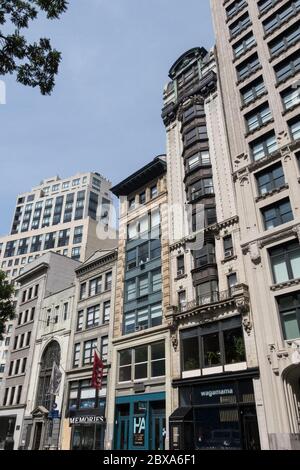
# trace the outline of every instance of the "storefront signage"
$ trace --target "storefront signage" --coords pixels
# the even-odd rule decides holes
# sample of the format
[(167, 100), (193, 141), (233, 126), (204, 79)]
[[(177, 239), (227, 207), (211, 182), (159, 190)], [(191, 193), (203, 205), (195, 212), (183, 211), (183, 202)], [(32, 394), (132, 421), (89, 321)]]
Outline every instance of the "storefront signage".
[(145, 435), (146, 421), (144, 417), (134, 417), (134, 422), (133, 431), (134, 429), (133, 444), (135, 446), (139, 446), (143, 447), (145, 444)]
[(201, 397), (210, 397), (217, 396), (232, 395), (234, 394), (234, 390), (230, 388), (226, 389), (222, 389), (212, 390), (202, 391), (201, 393)]
[(102, 416), (77, 416), (75, 417), (70, 417), (70, 425), (75, 424), (86, 424), (103, 423), (105, 420), (106, 419)]

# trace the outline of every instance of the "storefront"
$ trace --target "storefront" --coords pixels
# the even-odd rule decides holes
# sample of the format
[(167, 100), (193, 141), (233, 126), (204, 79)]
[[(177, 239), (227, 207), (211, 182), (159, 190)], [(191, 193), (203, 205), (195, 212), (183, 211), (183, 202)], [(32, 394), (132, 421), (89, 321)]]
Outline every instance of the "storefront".
[(165, 392), (130, 396), (120, 397), (116, 399), (115, 438), (114, 448), (117, 450), (165, 450), (166, 425), (165, 406)]
[(71, 439), (71, 450), (103, 450), (104, 446), (105, 422), (104, 416), (88, 415), (85, 416), (82, 415), (74, 417), (70, 417), (69, 423), (72, 428)]
[(10, 416), (1, 416), (0, 419), (0, 450), (12, 450), (14, 447), (14, 434), (16, 422), (16, 416), (12, 415)]
[(225, 374), (220, 377), (214, 376), (174, 381), (173, 386), (178, 387), (179, 395), (179, 407), (170, 417), (170, 444), (172, 450), (214, 450), (218, 449), (227, 450), (260, 450), (260, 444), (253, 385), (253, 378), (258, 377), (258, 370), (246, 371), (248, 372)]

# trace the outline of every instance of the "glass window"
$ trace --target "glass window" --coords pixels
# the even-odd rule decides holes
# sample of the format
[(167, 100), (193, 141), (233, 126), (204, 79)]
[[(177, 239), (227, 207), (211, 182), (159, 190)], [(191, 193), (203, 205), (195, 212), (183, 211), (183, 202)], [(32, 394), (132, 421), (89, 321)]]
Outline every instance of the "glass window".
[(278, 146), (275, 134), (271, 134), (259, 139), (250, 144), (251, 151), (253, 160), (256, 161), (269, 155), (277, 150)]
[(298, 290), (295, 294), (284, 296), (277, 298), (278, 306), (281, 319), (282, 326), (284, 339), (288, 340), (300, 338), (300, 294)]
[(82, 310), (78, 312), (77, 321), (77, 331), (81, 331), (83, 327), (83, 323), (84, 311)]
[(98, 326), (100, 322), (100, 306), (98, 305), (90, 307), (87, 310), (87, 317), (86, 324), (86, 328), (90, 328)]
[(103, 362), (107, 362), (108, 354), (108, 336), (103, 336), (101, 339), (101, 348), (100, 355)]
[(97, 341), (95, 338), (94, 340), (86, 341), (84, 344), (83, 361), (83, 365), (91, 364), (93, 361), (94, 356), (94, 352), (97, 347)]
[(161, 269), (160, 269), (153, 272), (152, 273), (152, 292), (160, 292), (162, 289), (162, 282)]
[(105, 290), (111, 290), (112, 284), (112, 272), (110, 272), (105, 274)]
[(258, 57), (256, 53), (255, 54), (241, 64), (237, 67), (237, 74), (238, 80), (244, 80), (258, 69), (260, 65), (260, 62)]
[(293, 140), (297, 140), (300, 139), (300, 119), (298, 118), (297, 117), (296, 121), (293, 121), (289, 123), (289, 125), (291, 136)]
[(250, 114), (246, 116), (247, 127), (249, 132), (253, 131), (257, 129), (258, 129), (271, 120), (272, 116), (271, 111), (268, 105), (264, 105)]
[(137, 264), (137, 253), (136, 249), (132, 249), (127, 252), (127, 270), (130, 270), (136, 268)]
[(145, 204), (146, 200), (146, 193), (144, 190), (143, 192), (139, 194), (139, 204)]
[(119, 382), (131, 381), (131, 372), (132, 354), (132, 350), (128, 349), (129, 350), (120, 351), (119, 356)]
[(164, 376), (165, 374), (165, 345), (164, 341), (159, 343), (155, 343), (151, 345), (150, 344), (151, 352), (151, 377), (157, 377)]
[(262, 210), (263, 220), (264, 218), (265, 231), (276, 227), (282, 224), (289, 222), (293, 220), (293, 214), (291, 206), (289, 199), (285, 199), (280, 201), (273, 205), (269, 206)]
[(157, 185), (155, 185), (151, 187), (150, 190), (151, 198), (155, 198), (158, 194), (158, 190)]
[(221, 364), (221, 356), (219, 340), (219, 334), (217, 333), (212, 333), (214, 334), (207, 335), (203, 337), (204, 357), (204, 363), (205, 367), (210, 367), (217, 366)]
[(79, 367), (80, 355), (80, 343), (76, 343), (74, 346), (73, 364), (73, 367)]
[(233, 48), (234, 54), (236, 58), (240, 57), (241, 55), (250, 49), (252, 49), (250, 48), (256, 44), (255, 36), (254, 38), (253, 33), (249, 33), (248, 35), (243, 38), (243, 39), (233, 46)]
[(288, 110), (296, 106), (300, 103), (300, 92), (299, 88), (295, 89), (291, 88), (289, 88), (286, 90), (281, 94), (284, 107), (285, 110)]
[(102, 277), (100, 276), (90, 281), (89, 286), (89, 296), (93, 296), (97, 294), (101, 293), (102, 289)]
[(110, 318), (110, 301), (105, 301), (103, 305), (103, 321), (104, 323), (109, 322)]
[(238, 35), (239, 34), (251, 24), (251, 21), (249, 16), (248, 13), (245, 13), (245, 14), (238, 19), (238, 20), (231, 24), (229, 28), (231, 37), (234, 37)]
[(135, 348), (135, 369), (134, 376), (135, 380), (147, 378), (148, 374), (148, 346), (142, 346)]
[(281, 163), (273, 166), (269, 167), (265, 170), (256, 174), (257, 185), (259, 194), (263, 195), (275, 189), (283, 187), (285, 183), (285, 179)]
[(183, 370), (186, 371), (200, 369), (199, 350), (199, 341), (197, 336), (195, 337), (187, 338), (182, 341), (183, 355)]
[(86, 299), (86, 283), (84, 283), (80, 285), (80, 300), (84, 299), (85, 297)]
[(150, 309), (151, 321), (151, 327), (153, 327), (158, 326), (162, 324), (162, 304), (160, 303), (152, 305), (151, 305)]
[(287, 281), (300, 278), (300, 247), (298, 242), (293, 242), (286, 244), (270, 249), (269, 252), (273, 273), (273, 279), (275, 283), (287, 282)]
[(143, 244), (138, 247), (138, 265), (144, 264), (145, 263), (149, 261), (149, 246), (148, 242), (144, 244)]
[(133, 279), (126, 282), (126, 300), (129, 301), (134, 300), (136, 297), (136, 278)]
[(148, 274), (144, 275), (139, 277), (139, 297), (146, 296), (144, 295), (148, 295), (149, 291), (149, 285)]

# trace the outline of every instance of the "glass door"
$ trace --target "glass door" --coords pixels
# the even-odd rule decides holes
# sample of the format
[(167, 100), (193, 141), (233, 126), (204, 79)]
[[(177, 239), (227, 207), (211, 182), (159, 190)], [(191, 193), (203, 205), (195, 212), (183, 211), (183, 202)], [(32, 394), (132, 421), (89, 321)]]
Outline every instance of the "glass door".
[(160, 402), (154, 403), (151, 404), (150, 413), (151, 418), (150, 427), (150, 450), (165, 450), (166, 427), (166, 423), (165, 410), (164, 403)]
[(260, 440), (258, 426), (256, 413), (255, 408), (251, 409), (252, 408), (244, 408), (241, 412), (242, 419), (243, 437), (243, 446), (244, 450), (260, 450)]

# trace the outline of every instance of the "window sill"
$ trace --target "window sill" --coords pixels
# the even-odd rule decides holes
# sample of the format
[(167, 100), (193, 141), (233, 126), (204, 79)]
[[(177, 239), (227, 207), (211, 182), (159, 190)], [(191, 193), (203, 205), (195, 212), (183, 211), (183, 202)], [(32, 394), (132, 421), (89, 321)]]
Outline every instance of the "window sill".
[(186, 273), (184, 274), (179, 275), (173, 279), (175, 280), (173, 281), (177, 281), (187, 278), (187, 274)]
[(257, 197), (256, 197), (255, 201), (258, 202), (259, 202), (268, 198), (269, 197), (273, 196), (273, 195), (281, 192), (287, 189), (289, 189), (289, 185), (287, 184), (284, 185), (278, 188), (274, 188), (274, 189), (264, 194)]
[(240, 79), (237, 80), (236, 85), (237, 86), (238, 86), (244, 83), (256, 73), (261, 70), (262, 70), (262, 66), (260, 65), (257, 66), (257, 67), (250, 72), (244, 77)]
[(269, 125), (269, 124), (274, 123), (274, 119), (272, 117), (271, 119), (252, 130), (251, 130), (246, 133), (245, 134), (245, 138), (252, 137), (257, 132), (263, 129)]
[(194, 377), (205, 376), (221, 373), (238, 371), (247, 369), (247, 363), (245, 362), (236, 362), (238, 363), (229, 364), (225, 364), (220, 366), (203, 368), (204, 369), (197, 369), (189, 371), (183, 371), (182, 374), (182, 379), (190, 378)]
[(249, 24), (245, 26), (240, 30), (236, 33), (234, 35), (230, 36), (229, 41), (231, 43), (242, 34), (242, 33), (247, 31), (252, 26), (252, 22), (249, 23)]
[(233, 63), (234, 65), (238, 65), (239, 60), (245, 57), (247, 54), (248, 53), (257, 47), (257, 43), (255, 42), (252, 46), (246, 49), (239, 55), (238, 56), (234, 56)]
[(228, 257), (222, 260), (221, 263), (224, 264), (230, 261), (236, 260), (237, 259), (237, 255), (233, 255), (233, 256)]
[(291, 280), (281, 283), (273, 285), (270, 288), (271, 291), (278, 291), (292, 286), (299, 285), (300, 283), (300, 278)]
[(297, 103), (289, 108), (284, 110), (282, 113), (283, 116), (285, 116), (289, 113), (293, 111), (297, 108), (300, 107), (300, 102), (298, 103)]

